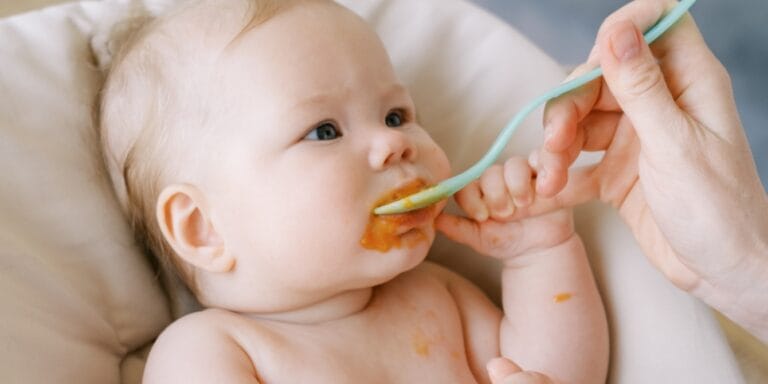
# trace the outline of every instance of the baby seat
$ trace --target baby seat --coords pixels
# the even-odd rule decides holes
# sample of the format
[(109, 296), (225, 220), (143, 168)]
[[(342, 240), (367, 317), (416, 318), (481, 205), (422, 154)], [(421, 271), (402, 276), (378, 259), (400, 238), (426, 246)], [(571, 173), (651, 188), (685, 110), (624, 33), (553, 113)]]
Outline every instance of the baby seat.
[[(147, 257), (139, 251), (121, 214), (101, 164), (91, 112), (102, 78), (90, 46), (93, 35), (137, 7), (154, 6), (158, 1), (107, 0), (72, 3), (0, 20), (0, 307), (0, 381), (8, 383), (139, 383), (146, 356), (154, 339), (172, 319), (172, 292), (164, 291)], [(457, 172), (477, 160), (509, 118), (528, 100), (561, 81), (565, 74), (557, 64), (510, 27), (485, 12), (461, 0), (343, 0), (344, 4), (367, 19), (380, 34), (403, 81), (408, 85), (418, 106), (422, 122), (448, 154)], [(577, 209), (577, 228), (585, 241), (606, 306), (611, 330), (610, 383), (743, 383), (731, 351), (710, 309), (673, 287), (646, 261), (628, 230), (610, 208), (594, 203)], [(498, 301), (499, 271), (497, 263), (440, 237), (429, 257), (467, 276)], [(526, 154), (542, 140), (540, 117), (528, 118), (507, 149), (507, 154)]]

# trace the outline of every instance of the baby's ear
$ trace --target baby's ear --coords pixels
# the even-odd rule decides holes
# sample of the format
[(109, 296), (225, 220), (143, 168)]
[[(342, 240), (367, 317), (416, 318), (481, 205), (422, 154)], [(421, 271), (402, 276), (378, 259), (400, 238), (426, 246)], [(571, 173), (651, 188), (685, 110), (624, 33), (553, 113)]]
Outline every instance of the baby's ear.
[(210, 272), (229, 272), (234, 268), (235, 262), (234, 257), (225, 251), (224, 243), (209, 219), (203, 194), (193, 186), (181, 184), (168, 186), (160, 193), (156, 207), (156, 215), (159, 226), (165, 239), (181, 259), (197, 268)]

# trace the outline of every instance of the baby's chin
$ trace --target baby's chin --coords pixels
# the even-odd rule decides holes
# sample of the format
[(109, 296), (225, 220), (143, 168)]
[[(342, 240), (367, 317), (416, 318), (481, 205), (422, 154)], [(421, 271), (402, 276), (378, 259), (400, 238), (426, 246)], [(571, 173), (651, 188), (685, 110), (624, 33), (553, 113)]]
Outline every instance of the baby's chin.
[(434, 240), (435, 231), (432, 225), (427, 227), (414, 228), (399, 236), (400, 242), (400, 246), (391, 248), (384, 252), (368, 249), (363, 249), (366, 258), (368, 258), (378, 271), (372, 271), (381, 277), (381, 280), (376, 283), (383, 283), (394, 278), (401, 273), (406, 272), (416, 267), (426, 259), (429, 250)]

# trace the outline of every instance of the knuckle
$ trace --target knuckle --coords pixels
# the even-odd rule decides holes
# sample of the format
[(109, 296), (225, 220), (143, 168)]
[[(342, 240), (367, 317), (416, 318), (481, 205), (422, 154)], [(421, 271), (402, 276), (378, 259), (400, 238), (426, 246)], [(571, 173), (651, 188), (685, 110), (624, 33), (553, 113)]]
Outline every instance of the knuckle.
[(666, 87), (664, 78), (656, 63), (652, 61), (643, 60), (628, 70), (624, 75), (622, 79), (624, 88), (629, 96), (639, 97), (653, 94)]
[(495, 182), (498, 175), (501, 171), (502, 167), (498, 164), (492, 164), (481, 176), (480, 181), (480, 185), (483, 190), (488, 189)]
[(732, 85), (732, 79), (729, 73), (724, 65), (718, 59), (714, 59), (713, 63), (712, 76), (718, 83), (721, 87), (726, 88), (730, 88)]

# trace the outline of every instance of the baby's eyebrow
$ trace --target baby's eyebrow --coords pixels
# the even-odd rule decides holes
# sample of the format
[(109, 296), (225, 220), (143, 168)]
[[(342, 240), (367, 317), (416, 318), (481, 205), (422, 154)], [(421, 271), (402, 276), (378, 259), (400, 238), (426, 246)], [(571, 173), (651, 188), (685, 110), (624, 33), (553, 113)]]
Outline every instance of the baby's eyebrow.
[(410, 94), (407, 88), (402, 84), (398, 83), (394, 83), (391, 87), (384, 92), (383, 95), (385, 99), (396, 98), (410, 98)]
[(333, 92), (324, 92), (305, 97), (300, 99), (295, 103), (293, 105), (294, 108), (312, 106), (320, 105), (328, 103), (329, 101), (333, 99)]
[[(328, 103), (330, 101), (335, 97), (337, 93), (348, 93), (349, 90), (342, 89), (335, 92), (333, 91), (318, 93), (302, 98), (292, 105), (292, 108), (296, 108), (316, 106), (321, 106)], [(398, 83), (394, 83), (383, 91), (381, 94), (382, 99), (387, 100), (402, 98), (410, 99), (410, 94), (407, 88), (402, 84)]]

